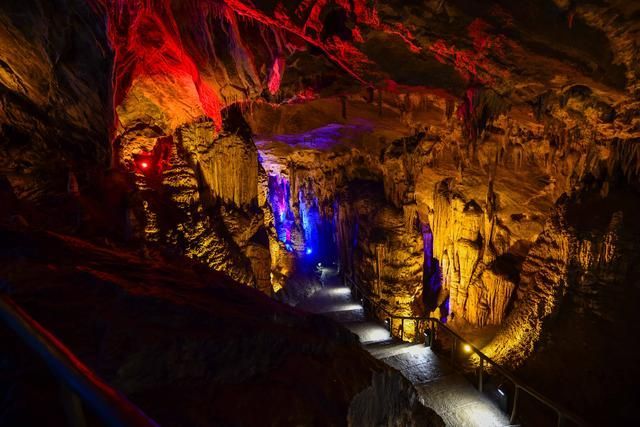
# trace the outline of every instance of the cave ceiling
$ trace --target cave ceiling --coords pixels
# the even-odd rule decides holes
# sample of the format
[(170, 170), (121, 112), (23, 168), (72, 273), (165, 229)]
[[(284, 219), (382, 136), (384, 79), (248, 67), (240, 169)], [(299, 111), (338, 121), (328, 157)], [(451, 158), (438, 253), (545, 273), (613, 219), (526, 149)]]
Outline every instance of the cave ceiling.
[[(136, 0), (59, 1), (59, 7), (80, 15), (90, 7), (106, 25), (106, 29), (90, 23), (93, 39), (79, 33), (84, 30), (59, 18), (63, 36), (50, 36), (45, 19), (59, 15), (54, 4), (36, 7), (26, 17), (14, 1), (2, 6), (8, 11), (3, 16), (0, 80), (9, 92), (21, 94), (43, 109), (60, 103), (74, 125), (96, 129), (102, 126), (77, 103), (93, 106), (104, 102), (114, 107), (114, 117), (106, 117), (113, 137), (140, 121), (170, 132), (184, 123), (205, 116), (221, 127), (221, 110), (232, 104), (241, 104), (247, 110), (269, 106), (296, 106), (323, 98), (346, 97), (367, 102), (349, 106), (348, 117), (366, 114), (367, 104), (383, 103), (381, 108), (402, 109), (403, 97), (425, 95), (437, 110), (448, 100), (462, 117), (475, 113), (465, 106), (479, 89), (493, 92), (492, 108), (497, 112), (506, 109), (526, 120), (533, 115), (538, 122), (559, 120), (571, 127), (584, 122), (604, 137), (638, 137), (637, 119), (632, 112), (638, 100), (638, 6), (635, 2), (615, 1), (574, 2), (559, 0), (477, 2), (468, 0), (398, 1), (348, 1)], [(112, 60), (111, 77), (93, 94), (86, 85), (91, 79), (75, 70), (82, 68), (87, 73), (102, 69)], [(397, 129), (429, 123), (428, 117), (415, 117), (412, 122), (398, 120)], [(67, 87), (56, 87), (54, 80), (73, 66), (76, 76), (66, 77)], [(323, 117), (328, 123), (344, 119), (341, 109), (334, 108)], [(314, 119), (300, 129), (280, 129), (281, 134), (314, 129)], [(40, 40), (46, 39), (46, 56), (37, 55)], [(83, 94), (78, 102), (69, 92)]]
[[(501, 107), (567, 121), (587, 121), (608, 137), (622, 128), (635, 135), (624, 113), (636, 96), (639, 63), (637, 49), (638, 23), (633, 19), (639, 8), (631, 2), (505, 1), (486, 2), (464, 1), (318, 1), (314, 2), (178, 0), (96, 2), (108, 19), (108, 36), (114, 50), (113, 97), (120, 125), (126, 128), (129, 121), (147, 120), (171, 130), (191, 118), (206, 115), (219, 125), (221, 110), (232, 103), (290, 105), (336, 96), (358, 97), (375, 104), (380, 90), (385, 104), (392, 95), (427, 94), (459, 104), (480, 88), (492, 90)], [(331, 121), (340, 120), (339, 109)]]

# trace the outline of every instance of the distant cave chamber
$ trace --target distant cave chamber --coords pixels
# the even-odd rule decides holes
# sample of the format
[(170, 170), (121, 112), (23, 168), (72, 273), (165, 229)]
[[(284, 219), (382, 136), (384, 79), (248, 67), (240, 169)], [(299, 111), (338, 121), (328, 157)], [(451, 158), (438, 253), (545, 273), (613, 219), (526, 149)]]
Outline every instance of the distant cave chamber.
[(291, 183), (286, 177), (275, 175), (268, 175), (268, 198), (274, 214), (275, 227), (279, 241), (283, 243), (287, 251), (294, 253), (307, 264), (312, 265), (317, 262), (329, 264), (338, 260), (338, 255), (336, 239), (335, 219), (332, 206), (327, 207), (320, 206), (317, 198), (311, 190), (307, 190), (303, 187), (298, 190), (297, 196), (291, 194)]

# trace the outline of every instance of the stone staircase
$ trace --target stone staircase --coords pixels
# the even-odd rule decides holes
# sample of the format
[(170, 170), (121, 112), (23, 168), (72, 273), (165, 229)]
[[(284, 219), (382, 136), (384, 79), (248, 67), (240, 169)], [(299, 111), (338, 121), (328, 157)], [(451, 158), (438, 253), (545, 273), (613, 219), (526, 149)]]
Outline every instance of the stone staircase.
[(468, 382), (465, 377), (455, 371), (450, 364), (424, 345), (404, 342), (391, 336), (387, 328), (366, 318), (363, 307), (360, 302), (353, 299), (350, 289), (342, 284), (336, 270), (323, 269), (322, 280), (324, 287), (309, 298), (299, 304), (298, 308), (306, 311), (325, 315), (341, 323), (359, 337), (363, 346), (372, 356), (397, 369), (416, 387), (423, 404), (435, 410), (443, 419), (448, 427), (493, 427), (510, 425), (508, 418), (492, 401), (488, 396), (480, 392)]

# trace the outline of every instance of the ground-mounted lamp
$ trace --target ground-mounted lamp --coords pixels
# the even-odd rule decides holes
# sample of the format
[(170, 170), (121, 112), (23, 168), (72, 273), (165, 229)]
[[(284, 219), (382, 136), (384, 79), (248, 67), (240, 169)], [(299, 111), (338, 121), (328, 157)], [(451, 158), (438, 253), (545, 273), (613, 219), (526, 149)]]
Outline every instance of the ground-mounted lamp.
[(508, 385), (502, 382), (495, 383), (490, 377), (484, 384), (481, 392), (491, 400), (495, 406), (497, 406), (503, 413), (508, 414), (509, 412), (509, 397), (510, 393)]
[(433, 335), (432, 330), (429, 328), (428, 328), (424, 330), (425, 347), (431, 347), (432, 343)]
[(498, 386), (497, 385), (493, 399), (497, 404), (499, 408), (505, 412), (507, 412), (508, 408), (508, 397), (503, 385), (502, 384)]

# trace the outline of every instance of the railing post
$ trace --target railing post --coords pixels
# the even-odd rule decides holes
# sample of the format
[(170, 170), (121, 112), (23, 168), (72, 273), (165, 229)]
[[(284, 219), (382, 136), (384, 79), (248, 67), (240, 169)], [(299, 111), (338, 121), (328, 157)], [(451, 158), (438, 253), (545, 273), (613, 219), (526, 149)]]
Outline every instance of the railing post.
[(565, 424), (565, 419), (562, 413), (558, 412), (558, 422), (557, 426), (559, 427), (563, 427)]
[(452, 366), (455, 362), (455, 351), (456, 349), (457, 339), (454, 335), (453, 340), (451, 347), (451, 360)]
[(406, 319), (402, 318), (401, 321), (401, 340), (404, 341), (404, 320)]
[[(521, 383), (509, 372), (479, 350), (473, 347), (473, 351), (480, 357), (479, 366), (477, 374), (478, 390), (483, 393), (484, 385), (484, 374), (485, 362), (495, 369), (508, 380), (512, 382), (514, 387), (514, 393), (512, 399), (512, 405), (510, 413), (510, 424), (514, 424), (516, 420), (518, 412), (519, 396), (521, 390), (541, 403), (556, 412), (558, 417), (557, 424), (558, 427), (564, 427), (569, 419), (570, 424), (584, 425), (584, 422), (577, 416), (559, 406), (534, 390)], [(451, 341), (450, 354), (451, 362), (455, 367), (456, 355), (459, 341), (466, 343), (465, 339), (461, 337), (438, 319), (429, 317), (422, 318), (411, 317), (407, 318), (413, 321), (418, 332), (422, 321), (425, 327), (429, 329), (429, 334), (430, 343), (439, 348), (435, 349), (446, 353), (447, 349), (442, 342), (440, 347), (436, 344), (436, 340), (439, 333), (438, 328), (444, 329), (451, 337)], [(405, 318), (394, 316), (382, 309), (389, 322), (390, 333), (392, 329), (392, 320), (395, 318), (401, 320), (401, 336), (404, 336), (404, 323)], [(376, 311), (379, 308), (377, 303), (370, 302)]]
[(86, 427), (86, 420), (84, 414), (82, 403), (77, 394), (67, 387), (64, 383), (60, 382), (59, 384), (61, 397), (65, 414), (67, 418), (68, 424), (71, 427)]
[(431, 320), (429, 322), (431, 345), (432, 349), (436, 347), (437, 347), (436, 342), (436, 332), (437, 324)]
[(513, 403), (510, 419), (510, 424), (513, 424), (515, 421), (517, 412), (517, 408), (519, 393), (519, 386), (515, 384), (515, 389)]

